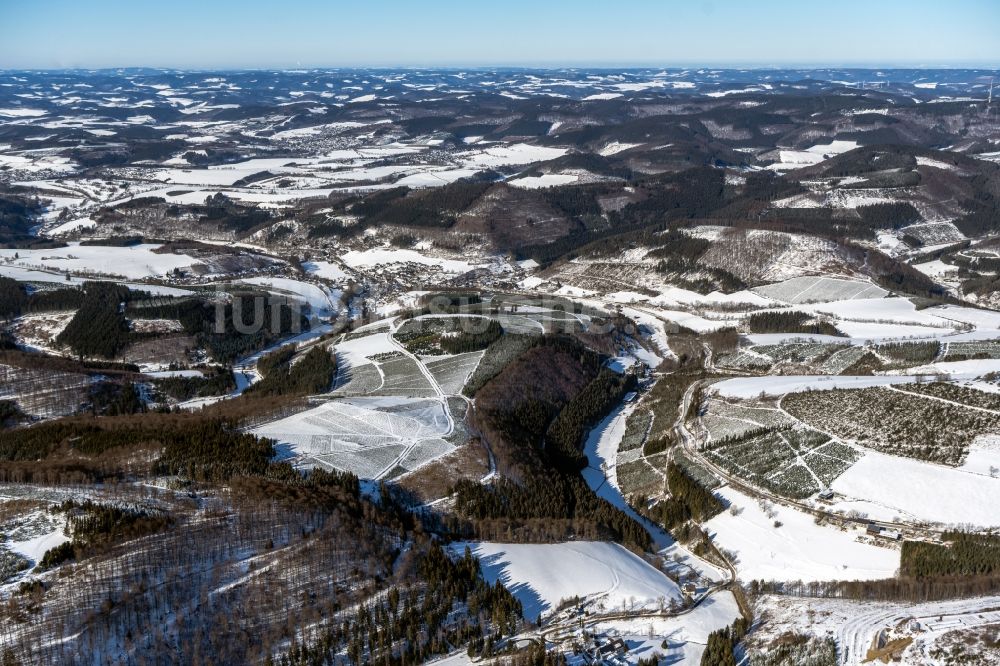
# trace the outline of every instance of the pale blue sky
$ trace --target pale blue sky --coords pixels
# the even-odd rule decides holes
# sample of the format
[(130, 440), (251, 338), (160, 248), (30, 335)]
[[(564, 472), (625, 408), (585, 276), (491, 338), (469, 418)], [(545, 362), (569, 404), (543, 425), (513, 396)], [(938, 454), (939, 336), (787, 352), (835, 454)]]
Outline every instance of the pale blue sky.
[(839, 0), (825, 3), (808, 0), (715, 0), (673, 1), (509, 0), (505, 2), (434, 0), (370, 0), (363, 2), (292, 0), (265, 2), (258, 0), (0, 0), (0, 68), (42, 68), (151, 66), (189, 68), (262, 68), (362, 66), (478, 66), (626, 65), (683, 66), (695, 64), (740, 66), (823, 65), (997, 66), (1000, 62), (1000, 0)]

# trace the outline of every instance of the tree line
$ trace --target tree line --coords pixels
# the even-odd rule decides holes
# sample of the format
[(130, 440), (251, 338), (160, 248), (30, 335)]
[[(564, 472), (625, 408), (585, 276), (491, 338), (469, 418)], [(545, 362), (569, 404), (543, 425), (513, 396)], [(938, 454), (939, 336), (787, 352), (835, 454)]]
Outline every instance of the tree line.
[(635, 387), (635, 378), (632, 374), (624, 376), (604, 367), (601, 372), (566, 404), (546, 429), (544, 437), (544, 447), (555, 466), (565, 471), (574, 472), (584, 469), (588, 464), (587, 458), (581, 451), (583, 440), (588, 430), (592, 427), (620, 401), (628, 391)]
[(336, 360), (323, 345), (314, 346), (296, 362), (291, 362), (296, 352), (294, 345), (287, 345), (260, 360), (257, 367), (263, 376), (261, 380), (248, 388), (246, 393), (254, 395), (303, 395), (323, 393), (329, 391), (337, 370)]
[(52, 247), (60, 244), (52, 241), (37, 238), (31, 232), (37, 218), (42, 213), (42, 206), (37, 197), (31, 198), (18, 194), (4, 192), (0, 194), (0, 247), (47, 246)]
[(405, 186), (395, 187), (365, 195), (351, 197), (338, 204), (338, 209), (347, 214), (360, 218), (357, 223), (348, 226), (322, 221), (310, 226), (308, 234), (311, 238), (329, 236), (355, 236), (370, 228), (389, 225), (398, 226), (437, 228), (449, 228), (456, 222), (458, 215), (469, 207), (495, 184), (460, 180), (440, 187), (421, 190), (412, 190)]
[[(199, 481), (222, 481), (238, 474), (265, 474), (275, 451), (270, 442), (239, 431), (224, 421), (201, 415), (173, 414), (166, 415), (148, 414), (140, 417), (73, 418), (41, 423), (32, 427), (5, 431), (0, 434), (0, 475), (3, 481), (30, 482), (47, 478), (46, 473), (52, 469), (64, 468), (90, 482), (122, 477), (127, 470), (142, 471), (148, 474), (180, 475)], [(144, 452), (159, 454), (150, 463), (134, 462)]]
[(157, 378), (152, 383), (156, 392), (178, 401), (184, 401), (199, 397), (223, 395), (236, 390), (236, 382), (230, 369), (214, 368), (206, 371), (207, 375), (197, 376), (177, 376)]
[(722, 170), (706, 167), (697, 167), (680, 172), (652, 176), (634, 183), (639, 195), (638, 200), (627, 205), (619, 211), (607, 212), (608, 223), (599, 227), (585, 226), (583, 232), (571, 234), (551, 242), (528, 245), (518, 249), (518, 254), (546, 265), (558, 258), (572, 258), (585, 253), (591, 244), (601, 244), (624, 233), (665, 230), (670, 226), (677, 226), (682, 220), (711, 217), (711, 213), (725, 202), (725, 184)]
[(81, 502), (66, 500), (52, 510), (67, 514), (66, 532), (72, 539), (46, 551), (40, 561), (40, 569), (44, 571), (55, 567), (67, 561), (84, 558), (118, 543), (168, 529), (174, 522), (173, 518), (165, 513), (151, 511), (144, 508), (99, 504), (89, 500)]
[(738, 618), (731, 626), (716, 630), (710, 633), (700, 661), (700, 666), (736, 666), (737, 663), (734, 650), (735, 646), (746, 634), (750, 628), (750, 622), (744, 618)]
[(109, 282), (86, 282), (83, 286), (84, 297), (74, 317), (56, 338), (57, 343), (68, 346), (81, 357), (99, 357), (111, 359), (117, 356), (131, 341), (129, 326), (124, 314), (122, 304), (129, 299), (129, 288)]
[(587, 462), (580, 449), (586, 430), (606, 415), (635, 381), (602, 368), (602, 358), (572, 337), (540, 336), (476, 392), (474, 425), (488, 441), (501, 476), (496, 482), (487, 485), (461, 481), (454, 487), (456, 514), (460, 520), (451, 526), (461, 536), (496, 535), (517, 540), (555, 540), (583, 534), (616, 541), (640, 549), (649, 546), (649, 533), (625, 513), (595, 495), (579, 474)]
[(771, 312), (754, 312), (743, 320), (751, 333), (794, 333), (809, 334), (842, 335), (834, 325), (828, 322), (814, 320), (808, 313), (797, 311), (775, 311)]
[(901, 551), (900, 566), (900, 575), (921, 579), (945, 576), (979, 576), (1000, 574), (1000, 536), (965, 532), (948, 532), (943, 535), (944, 544), (919, 541), (904, 541)]
[(973, 576), (947, 575), (922, 578), (900, 577), (869, 581), (843, 581), (795, 582), (750, 581), (751, 594), (773, 594), (804, 597), (845, 599), (867, 601), (890, 601), (923, 602), (979, 596), (990, 596), (1000, 594), (1000, 575), (977, 575)]
[(470, 652), (479, 654), (488, 639), (490, 643), (515, 633), (520, 625), (522, 609), (519, 601), (498, 582), (492, 585), (483, 580), (479, 562), (468, 549), (460, 557), (452, 558), (435, 542), (418, 543), (407, 565), (413, 572), (407, 585), (390, 587), (386, 593), (362, 604), (356, 612), (340, 621), (330, 621), (319, 637), (306, 643), (294, 640), (287, 653), (267, 662), (283, 666), (312, 666), (316, 664), (334, 663), (342, 653), (351, 665), (382, 664), (389, 666), (408, 666), (423, 663), (433, 656), (450, 652), (455, 645), (470, 644)]
[[(159, 300), (150, 304), (132, 303), (127, 309), (128, 317), (135, 319), (174, 319), (179, 321), (186, 333), (195, 337), (198, 345), (206, 348), (216, 361), (228, 363), (261, 349), (298, 330), (309, 330), (309, 321), (283, 298), (260, 292), (238, 291), (229, 293), (229, 300), (224, 303), (217, 303), (202, 297), (184, 297)], [(243, 330), (237, 330), (237, 320)]]
[(569, 402), (599, 375), (602, 361), (600, 356), (573, 338), (561, 335), (553, 336), (545, 335), (531, 339), (529, 346), (477, 391), (473, 424), (489, 442), (501, 473), (518, 479), (525, 478), (540, 471), (559, 467), (559, 459), (546, 454), (545, 435), (550, 425)]
[(692, 520), (699, 523), (703, 523), (724, 510), (725, 506), (712, 492), (700, 483), (684, 469), (671, 461), (667, 466), (667, 481), (670, 497), (653, 506), (648, 512), (649, 517), (659, 523), (667, 530), (673, 532), (682, 525)]
[[(441, 348), (449, 354), (459, 354), (482, 350), (486, 348), (501, 337), (503, 330), (498, 321), (490, 319), (483, 330), (468, 331), (462, 329), (455, 335), (441, 337), (439, 343)], [(477, 329), (482, 327), (477, 325)]]
[[(28, 312), (64, 309), (74, 309), (80, 306), (83, 295), (78, 289), (60, 289), (48, 291), (35, 291), (29, 295), (27, 285), (11, 278), (0, 276), (0, 319), (11, 319)], [(57, 307), (59, 302), (65, 302), (66, 307)]]
[(520, 483), (503, 477), (489, 485), (462, 479), (452, 488), (457, 515), (469, 522), (453, 521), (446, 524), (456, 536), (464, 538), (479, 536), (483, 538), (551, 542), (574, 537), (614, 541), (640, 551), (650, 547), (649, 533), (627, 514), (595, 494), (580, 476), (556, 471), (552, 471)]

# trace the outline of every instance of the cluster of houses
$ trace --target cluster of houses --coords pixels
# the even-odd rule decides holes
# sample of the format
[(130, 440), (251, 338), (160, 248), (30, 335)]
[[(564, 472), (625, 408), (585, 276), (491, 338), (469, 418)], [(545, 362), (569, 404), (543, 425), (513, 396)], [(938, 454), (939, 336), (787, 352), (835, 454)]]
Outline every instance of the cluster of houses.
[(625, 658), (628, 652), (628, 648), (624, 641), (618, 637), (606, 637), (596, 642), (589, 655), (590, 659), (589, 663), (596, 664), (606, 664), (610, 666), (626, 666), (627, 662)]
[(573, 666), (627, 666), (629, 649), (623, 639), (617, 636), (603, 635), (584, 637), (582, 643), (580, 637), (575, 637), (571, 644), (563, 645), (563, 653), (567, 663)]

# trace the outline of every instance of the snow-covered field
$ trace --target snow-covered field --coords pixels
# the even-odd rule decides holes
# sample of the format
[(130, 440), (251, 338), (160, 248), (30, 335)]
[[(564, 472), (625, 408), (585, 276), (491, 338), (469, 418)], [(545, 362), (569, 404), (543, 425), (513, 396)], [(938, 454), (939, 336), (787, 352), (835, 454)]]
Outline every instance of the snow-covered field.
[(529, 189), (535, 189), (569, 184), (578, 181), (578, 176), (574, 174), (544, 174), (541, 176), (527, 176), (511, 180), (509, 183), (514, 186)]
[[(782, 375), (739, 377), (723, 380), (711, 385), (711, 390), (724, 397), (748, 399), (762, 395), (777, 396), (795, 392), (885, 386), (925, 381), (929, 376), (943, 376), (954, 381), (973, 381), (993, 372), (1000, 372), (1000, 359), (976, 359), (959, 361), (943, 361), (901, 370), (886, 371), (886, 374), (853, 376), (845, 375)], [(793, 337), (762, 336), (749, 336), (755, 344), (774, 344), (797, 339)], [(830, 338), (822, 342), (832, 342), (844, 339)]]
[[(656, 350), (658, 356), (663, 359), (676, 357), (670, 348), (664, 327), (664, 322), (647, 312), (632, 308), (624, 307), (622, 312), (644, 329), (643, 333), (647, 334), (651, 344)], [(641, 359), (652, 367), (656, 366), (648, 362), (653, 359)]]
[(394, 352), (398, 349), (392, 344), (389, 333), (383, 332), (378, 332), (340, 342), (335, 348), (339, 364), (341, 359), (349, 365), (368, 363), (369, 357)]
[(788, 507), (767, 503), (763, 506), (756, 500), (728, 486), (716, 492), (737, 510), (724, 511), (707, 522), (705, 527), (720, 547), (736, 555), (735, 565), (742, 580), (813, 581), (844, 579), (870, 580), (892, 577), (899, 566), (899, 552), (856, 541), (861, 532), (839, 530), (832, 527), (816, 525), (813, 516)]
[(359, 398), (328, 401), (314, 408), (256, 428), (253, 432), (259, 436), (275, 439), (279, 457), (289, 458), (298, 466), (332, 468), (353, 472), (363, 479), (379, 478), (393, 471), (396, 466), (409, 471), (452, 450), (453, 446), (441, 438), (450, 433), (451, 423), (443, 402), (434, 400), (391, 398)]
[(612, 141), (599, 150), (598, 153), (605, 157), (618, 154), (618, 153), (623, 152), (641, 145), (637, 143), (628, 143), (616, 141)]
[(1000, 359), (972, 359), (959, 361), (942, 361), (919, 366), (908, 371), (913, 374), (946, 375), (955, 380), (961, 380), (974, 379), (990, 373), (1000, 372)]
[[(480, 558), (484, 577), (490, 583), (500, 580), (522, 603), (525, 617), (532, 618), (555, 609), (560, 601), (575, 596), (594, 598), (608, 610), (659, 608), (661, 603), (680, 598), (680, 591), (675, 583), (649, 564), (619, 545), (605, 542), (573, 542), (549, 544), (504, 544), (484, 542), (468, 543), (473, 554)], [(451, 546), (460, 554), (465, 543)]]
[(679, 306), (699, 306), (708, 308), (728, 304), (748, 304), (758, 306), (764, 306), (773, 304), (772, 300), (749, 290), (742, 290), (731, 293), (713, 292), (705, 294), (674, 286), (670, 286), (660, 290), (660, 294), (649, 300), (650, 304), (665, 308), (675, 308)]
[(944, 319), (973, 325), (978, 329), (994, 330), (1000, 332), (1000, 312), (989, 310), (951, 305), (943, 305), (926, 309), (926, 313)]
[(798, 277), (758, 287), (751, 291), (774, 300), (792, 304), (874, 298), (879, 298), (888, 294), (885, 290), (868, 282), (826, 277)]
[[(660, 655), (661, 663), (697, 666), (700, 662), (709, 634), (714, 631), (730, 626), (741, 613), (732, 592), (720, 591), (704, 601), (692, 610), (679, 616), (669, 618), (651, 617), (600, 622), (587, 626), (586, 632), (621, 638), (629, 652), (616, 658), (615, 664), (635, 665), (642, 659), (647, 659)], [(432, 662), (435, 666), (468, 666), (474, 663), (464, 651)], [(569, 657), (568, 664), (583, 664), (582, 659)], [(576, 629), (570, 635), (579, 640), (582, 630)]]
[(779, 162), (769, 165), (770, 169), (781, 171), (789, 170), (817, 164), (831, 157), (857, 148), (859, 144), (853, 141), (834, 140), (827, 144), (818, 144), (804, 150), (784, 149), (779, 150)]
[(519, 143), (515, 144), (488, 147), (484, 149), (469, 151), (458, 156), (460, 164), (466, 168), (481, 169), (494, 168), (503, 166), (518, 165), (555, 159), (565, 154), (568, 149), (539, 146)]
[(711, 386), (711, 390), (717, 391), (720, 396), (735, 398), (756, 398), (762, 394), (774, 396), (810, 390), (825, 390), (845, 388), (861, 388), (915, 382), (917, 377), (906, 375), (844, 376), (814, 375), (787, 375), (777, 376), (741, 377), (723, 380)]
[(664, 309), (656, 311), (658, 315), (668, 321), (679, 326), (688, 328), (700, 333), (715, 331), (721, 328), (732, 327), (738, 324), (738, 320), (734, 318), (728, 318), (710, 319), (696, 313)]
[(356, 337), (340, 342), (335, 348), (338, 364), (338, 375), (330, 399), (309, 410), (269, 423), (256, 429), (255, 434), (276, 440), (280, 456), (291, 459), (297, 466), (333, 468), (352, 471), (363, 479), (374, 479), (406, 473), (453, 450), (455, 446), (446, 440), (456, 428), (444, 395), (459, 393), (467, 378), (481, 357), (481, 352), (444, 357), (426, 363), (405, 351), (394, 342), (386, 326), (380, 323), (367, 331), (355, 331)]
[(124, 247), (102, 246), (84, 246), (74, 242), (64, 248), (48, 249), (0, 249), (0, 261), (9, 265), (27, 268), (41, 268), (63, 272), (68, 271), (81, 274), (96, 273), (123, 277), (129, 279), (139, 279), (166, 275), (175, 269), (186, 269), (199, 262), (194, 258), (185, 254), (157, 253), (153, 251), (163, 246), (152, 244), (141, 244)]
[(891, 297), (887, 298), (877, 295), (860, 295), (851, 299), (829, 299), (836, 302), (823, 301), (801, 306), (795, 310), (832, 316), (840, 320), (856, 322), (873, 322), (887, 324), (905, 324), (943, 330), (943, 334), (951, 333), (962, 320), (958, 319), (972, 309), (966, 308), (954, 308), (954, 316), (947, 317), (937, 312), (937, 308), (918, 309), (911, 299), (900, 297)]
[(427, 360), (425, 364), (443, 391), (449, 395), (459, 395), (469, 377), (483, 357), (483, 351), (479, 351), (445, 357), (438, 359)]
[[(201, 168), (191, 167), (181, 158), (168, 159), (161, 168), (150, 170), (150, 177), (158, 182), (197, 188), (182, 195), (171, 194), (177, 187), (164, 188), (150, 193), (176, 203), (195, 203), (216, 192), (222, 192), (231, 198), (274, 206), (287, 204), (298, 199), (325, 197), (335, 190), (380, 189), (393, 186), (426, 187), (440, 186), (473, 175), (484, 169), (529, 164), (556, 158), (566, 153), (566, 149), (517, 143), (476, 148), (455, 153), (441, 164), (418, 158), (431, 146), (423, 143), (391, 143), (383, 145), (330, 150), (316, 156), (289, 158), (255, 158), (238, 163)], [(276, 132), (271, 138), (279, 140), (298, 140), (350, 128), (345, 122)], [(11, 160), (17, 159), (19, 168), (29, 169), (32, 163), (22, 156), (5, 156)], [(187, 141), (214, 142), (214, 136), (193, 137), (180, 133)], [(263, 177), (245, 186), (241, 180), (262, 175)], [(351, 101), (375, 101), (362, 96)], [(389, 165), (381, 162), (388, 159), (393, 160)]]
[(1000, 318), (966, 307), (946, 306), (918, 309), (912, 300), (900, 297), (865, 296), (861, 291), (856, 298), (830, 301), (800, 302), (794, 306), (793, 311), (808, 313), (829, 321), (847, 337), (833, 337), (824, 335), (785, 333), (751, 334), (746, 337), (755, 344), (771, 344), (798, 339), (807, 339), (857, 345), (864, 345), (870, 342), (900, 342), (937, 339), (943, 342), (956, 342), (968, 339), (991, 339), (1000, 337)]
[(852, 341), (901, 341), (919, 339), (931, 339), (952, 333), (953, 329), (948, 328), (944, 329), (919, 325), (887, 322), (862, 322), (846, 320), (842, 320), (835, 323), (838, 329), (851, 338)]
[(340, 300), (340, 292), (325, 286), (288, 278), (278, 277), (254, 277), (241, 280), (242, 283), (258, 285), (276, 290), (280, 293), (288, 293), (298, 297), (312, 308), (314, 312), (323, 316), (329, 316), (339, 310)]
[[(617, 478), (617, 463), (618, 449), (624, 435), (627, 420), (636, 407), (634, 403), (619, 407), (593, 429), (585, 445), (585, 452), (588, 456), (589, 467), (584, 476), (598, 476), (598, 472), (603, 472), (606, 482), (620, 494), (621, 490)], [(601, 483), (597, 480), (591, 483)]]
[[(954, 525), (971, 525), (982, 528), (1000, 526), (1000, 479), (989, 474), (989, 466), (1000, 466), (1000, 458), (995, 450), (985, 451), (980, 450), (965, 467), (955, 468), (870, 451), (831, 484), (831, 489), (847, 498), (861, 500), (882, 509), (885, 513), (916, 520)], [(835, 504), (833, 508), (856, 509), (849, 501), (841, 506)]]
[(303, 269), (307, 272), (318, 277), (336, 282), (348, 279), (348, 275), (339, 265), (326, 261), (317, 261), (302, 262)]
[[(64, 274), (43, 270), (30, 269), (4, 264), (0, 266), (0, 276), (7, 277), (21, 281), (29, 282), (54, 283), (77, 286), (83, 284), (87, 279), (76, 277), (68, 277)], [(148, 292), (154, 295), (171, 296), (183, 296), (192, 292), (188, 289), (132, 282), (118, 282), (131, 289)]]

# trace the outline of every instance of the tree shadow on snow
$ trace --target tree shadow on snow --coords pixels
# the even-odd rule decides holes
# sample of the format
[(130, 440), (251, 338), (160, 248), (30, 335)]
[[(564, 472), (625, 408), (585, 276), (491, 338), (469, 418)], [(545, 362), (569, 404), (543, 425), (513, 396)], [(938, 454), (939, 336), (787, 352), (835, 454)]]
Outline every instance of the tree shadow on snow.
[(505, 557), (507, 553), (501, 552), (485, 556), (479, 555), (482, 572), (485, 579), (491, 583), (498, 580), (506, 587), (511, 594), (521, 602), (524, 618), (533, 622), (541, 613), (551, 610), (549, 603), (542, 599), (538, 592), (527, 583), (523, 582), (513, 582), (507, 569), (512, 563)]

